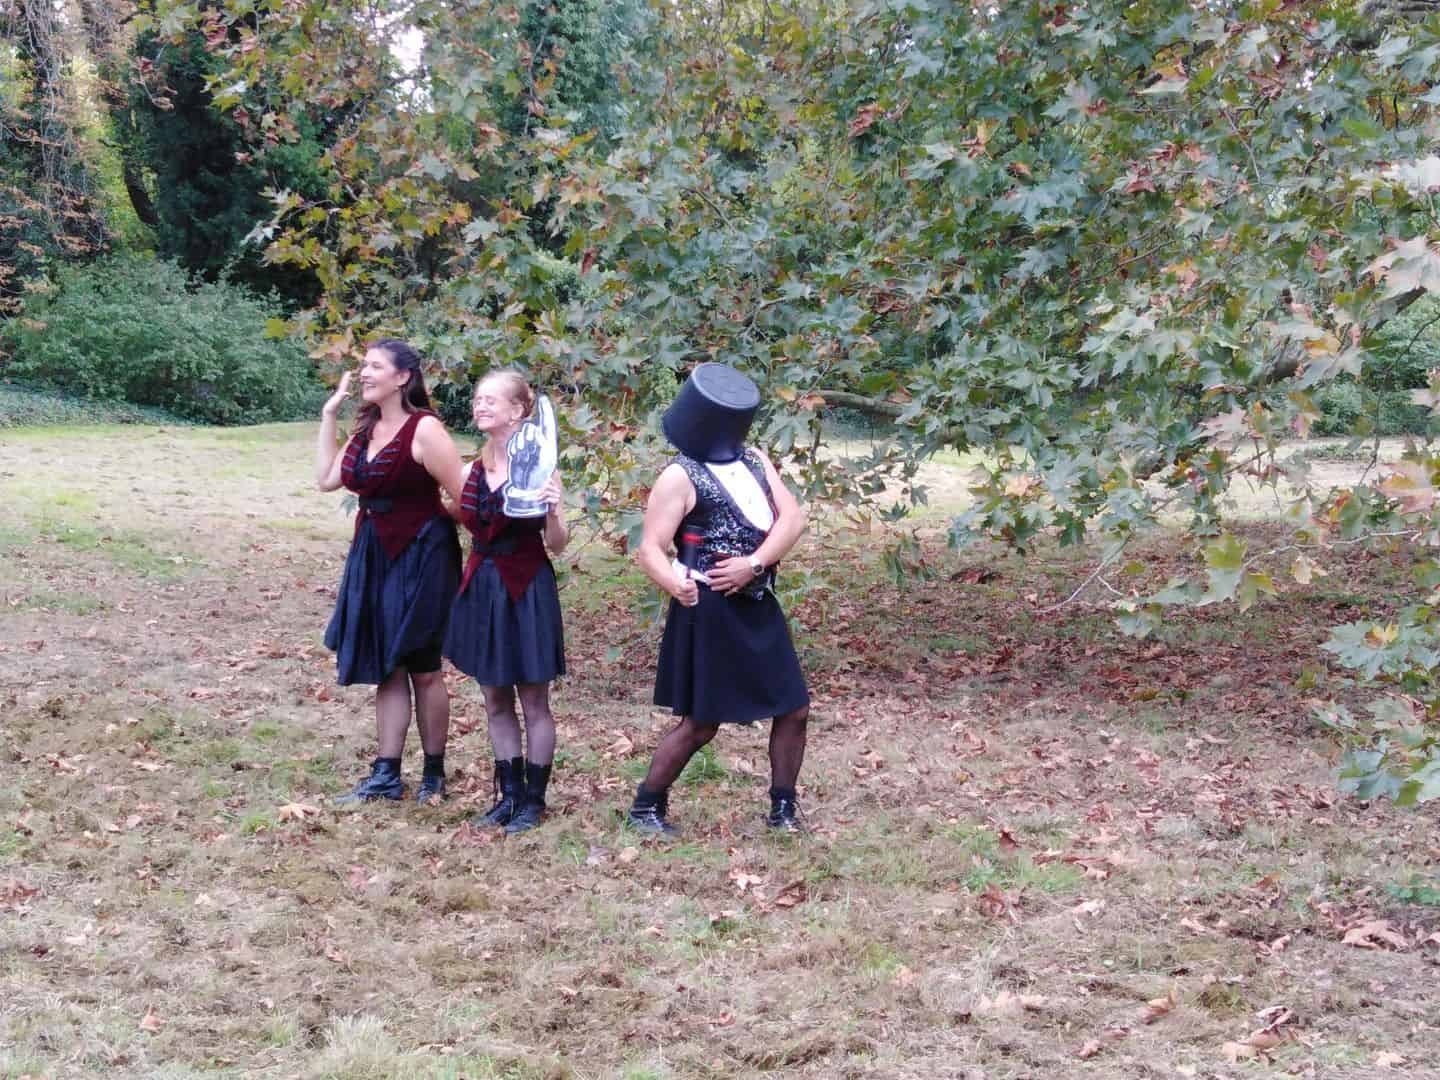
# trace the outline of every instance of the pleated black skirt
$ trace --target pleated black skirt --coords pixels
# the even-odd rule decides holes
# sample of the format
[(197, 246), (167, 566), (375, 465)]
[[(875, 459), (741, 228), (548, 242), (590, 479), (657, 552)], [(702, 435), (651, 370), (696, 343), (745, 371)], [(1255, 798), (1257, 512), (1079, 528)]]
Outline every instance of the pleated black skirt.
[(452, 598), (460, 580), (460, 551), (454, 523), (447, 517), (434, 517), (393, 561), (387, 556), (371, 521), (363, 522), (353, 541), (346, 562), (334, 613), (325, 635), (325, 645), (337, 654), (337, 680), (340, 685), (380, 684), (409, 658), (416, 657), (416, 670), (437, 670)]
[(700, 586), (698, 604), (692, 609), (671, 601), (659, 653), (654, 704), (671, 708), (677, 716), (689, 716), (700, 726), (748, 722), (780, 716), (809, 704), (809, 696), (784, 615), (776, 598), (768, 592), (758, 600), (739, 595), (728, 597)]
[(566, 673), (562, 617), (555, 574), (549, 562), (542, 564), (518, 601), (512, 600), (493, 561), (487, 560), (478, 566), (464, 590), (454, 600), (443, 651), (455, 666), (484, 686), (503, 686), (548, 682)]

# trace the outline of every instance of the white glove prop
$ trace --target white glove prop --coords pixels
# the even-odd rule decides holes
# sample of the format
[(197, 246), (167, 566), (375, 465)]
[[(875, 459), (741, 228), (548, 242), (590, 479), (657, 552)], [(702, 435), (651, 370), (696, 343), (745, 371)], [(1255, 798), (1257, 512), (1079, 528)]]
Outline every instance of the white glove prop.
[(505, 490), (504, 513), (511, 518), (532, 518), (545, 516), (549, 509), (540, 496), (541, 491), (555, 470), (558, 460), (558, 429), (553, 408), (547, 396), (541, 393), (536, 400), (533, 418), (526, 421), (513, 433), (507, 443), (509, 462), (509, 480)]

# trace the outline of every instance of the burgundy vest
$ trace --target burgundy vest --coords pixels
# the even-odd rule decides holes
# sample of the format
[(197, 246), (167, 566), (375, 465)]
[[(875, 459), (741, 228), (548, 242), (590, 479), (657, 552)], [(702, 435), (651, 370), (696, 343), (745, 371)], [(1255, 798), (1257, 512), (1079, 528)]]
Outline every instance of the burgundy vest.
[(517, 603), (542, 566), (550, 563), (542, 538), (545, 518), (510, 518), (503, 513), (503, 492), (490, 492), (482, 460), (476, 460), (472, 466), (462, 495), (461, 520), (472, 536), (472, 546), (460, 588), (463, 592), (477, 568), (488, 559), (494, 562), (502, 582), (513, 601)]
[(434, 517), (445, 515), (436, 480), (413, 458), (412, 447), (415, 431), (422, 418), (436, 414), (423, 411), (411, 414), (394, 438), (362, 469), (357, 469), (365, 446), (359, 436), (352, 437), (346, 447), (342, 463), (342, 481), (345, 487), (359, 496), (360, 504), (356, 517), (356, 535), (365, 521), (372, 521), (381, 544), (390, 559), (394, 560)]

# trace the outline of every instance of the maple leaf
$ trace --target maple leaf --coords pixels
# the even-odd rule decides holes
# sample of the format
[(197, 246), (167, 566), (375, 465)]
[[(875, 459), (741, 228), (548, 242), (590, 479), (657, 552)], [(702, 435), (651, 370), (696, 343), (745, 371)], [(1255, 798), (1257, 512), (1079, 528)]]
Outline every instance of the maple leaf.
[(1392, 250), (1374, 261), (1365, 269), (1386, 285), (1384, 295), (1386, 299), (1413, 291), (1418, 288), (1434, 294), (1440, 294), (1440, 251), (1428, 243), (1427, 236), (1421, 234), (1399, 243)]
[(1392, 472), (1379, 486), (1382, 491), (1397, 501), (1405, 513), (1424, 513), (1435, 505), (1435, 491), (1430, 467), (1422, 462), (1403, 461), (1395, 464)]

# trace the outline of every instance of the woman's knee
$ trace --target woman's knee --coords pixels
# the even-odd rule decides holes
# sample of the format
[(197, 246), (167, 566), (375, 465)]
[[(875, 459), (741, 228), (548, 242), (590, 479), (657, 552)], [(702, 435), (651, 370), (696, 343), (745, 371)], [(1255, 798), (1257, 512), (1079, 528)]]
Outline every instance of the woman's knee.
[(428, 692), (438, 687), (443, 687), (443, 677), (441, 671), (432, 671), (428, 672), (409, 672), (409, 680), (417, 692)]
[(718, 725), (705, 726), (696, 724), (688, 718), (684, 722), (687, 729), (687, 735), (693, 749), (698, 750), (712, 741), (718, 732)]
[(505, 686), (482, 686), (482, 694), (487, 713), (493, 716), (498, 713), (507, 714), (513, 714), (515, 710), (515, 693), (513, 687)]
[(517, 694), (521, 707), (528, 719), (533, 712), (538, 718), (548, 717), (550, 713), (549, 694), (549, 683), (537, 683), (535, 684), (522, 684), (516, 687)]
[(805, 705), (775, 719), (774, 723), (783, 727), (794, 727), (803, 728), (808, 724), (809, 706)]

